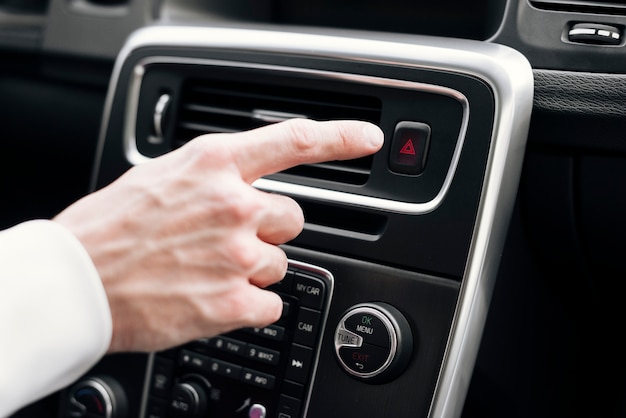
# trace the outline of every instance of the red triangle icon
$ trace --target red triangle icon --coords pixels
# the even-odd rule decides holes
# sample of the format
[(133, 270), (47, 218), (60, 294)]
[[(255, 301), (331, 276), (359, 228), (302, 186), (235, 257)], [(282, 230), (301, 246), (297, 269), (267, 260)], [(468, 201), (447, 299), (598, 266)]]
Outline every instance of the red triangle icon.
[(416, 154), (414, 146), (412, 139), (408, 139), (407, 141), (401, 149), (399, 154), (415, 155), (417, 155)]

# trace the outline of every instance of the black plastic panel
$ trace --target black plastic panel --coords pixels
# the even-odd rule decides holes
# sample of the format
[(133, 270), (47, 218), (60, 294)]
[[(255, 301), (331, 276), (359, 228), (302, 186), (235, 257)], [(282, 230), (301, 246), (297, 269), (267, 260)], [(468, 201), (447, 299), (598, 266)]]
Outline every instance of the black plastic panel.
[(623, 29), (626, 24), (626, 16), (607, 9), (588, 9), (577, 7), (568, 7), (557, 10), (548, 10), (535, 7), (527, 0), (509, 0), (501, 28), (491, 41), (513, 47), (524, 54), (534, 68), (593, 72), (622, 73), (626, 72), (626, 54), (623, 47), (623, 41), (618, 45), (592, 45), (573, 43), (566, 39), (567, 30), (575, 23), (590, 23), (610, 25)]
[(477, 3), (471, 3), (461, 0), (446, 0), (437, 2), (425, 1), (398, 0), (382, 3), (371, 1), (342, 0), (338, 1), (329, 0), (319, 1), (302, 0), (297, 2), (285, 0), (276, 0), (274, 8), (277, 23), (298, 24), (373, 30), (465, 38), (482, 40), (488, 38), (497, 27), (497, 23), (504, 7), (504, 2), (488, 0)]
[[(67, 68), (75, 65), (74, 61), (59, 59), (55, 60), (29, 59), (25, 56), (2, 53), (0, 59), (4, 63), (0, 72), (0, 166), (0, 198), (3, 202), (0, 208), (0, 227), (7, 227), (29, 219), (52, 217), (89, 191), (89, 176), (91, 172), (106, 89), (107, 77), (102, 82), (104, 87), (79, 78), (69, 83), (66, 78), (59, 78), (52, 68)], [(70, 71), (64, 71), (67, 77)]]
[[(458, 296), (459, 284), (455, 282), (335, 256), (287, 247), (287, 252), (290, 257), (321, 265), (333, 272), (336, 282), (336, 288), (328, 318), (326, 330), (322, 342), (318, 371), (314, 385), (308, 417), (356, 417), (360, 416), (379, 417), (426, 417), (429, 408)], [(335, 328), (344, 312), (353, 305), (372, 301), (385, 302), (399, 309), (409, 322), (412, 329), (414, 344), (413, 354), (406, 371), (390, 382), (381, 384), (366, 383), (348, 375), (337, 362), (334, 351), (334, 336)]]

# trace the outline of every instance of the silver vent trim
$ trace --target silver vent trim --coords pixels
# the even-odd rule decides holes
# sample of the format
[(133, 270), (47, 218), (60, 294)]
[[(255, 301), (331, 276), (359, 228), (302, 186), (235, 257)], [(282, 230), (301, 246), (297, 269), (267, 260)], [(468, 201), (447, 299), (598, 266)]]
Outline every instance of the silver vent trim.
[[(141, 164), (152, 159), (138, 150), (135, 132), (140, 90), (144, 74), (149, 66), (159, 64), (180, 64), (204, 66), (258, 69), (280, 73), (299, 74), (322, 79), (342, 80), (373, 86), (383, 86), (437, 94), (452, 98), (459, 102), (463, 111), (462, 122), (451, 162), (440, 190), (432, 200), (422, 203), (411, 203), (307, 186), (262, 178), (252, 184), (262, 190), (287, 194), (294, 197), (305, 198), (315, 196), (316, 200), (390, 212), (414, 215), (430, 213), (440, 205), (448, 191), (457, 168), (464, 142), (470, 115), (469, 104), (465, 95), (453, 89), (441, 86), (403, 80), (301, 68), (218, 60), (157, 56), (141, 60), (135, 67), (128, 91), (124, 132), (124, 143), (126, 159), (133, 165)], [(265, 114), (264, 116), (280, 120), (277, 115)]]

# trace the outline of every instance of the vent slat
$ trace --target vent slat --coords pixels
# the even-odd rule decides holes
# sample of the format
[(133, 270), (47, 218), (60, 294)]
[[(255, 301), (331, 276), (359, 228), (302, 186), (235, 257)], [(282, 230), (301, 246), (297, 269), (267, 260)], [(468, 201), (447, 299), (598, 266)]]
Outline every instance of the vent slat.
[(348, 104), (344, 104), (339, 102), (334, 103), (322, 100), (317, 100), (313, 97), (305, 99), (294, 97), (283, 96), (278, 100), (266, 94), (259, 94), (240, 91), (230, 91), (219, 88), (210, 88), (194, 87), (193, 90), (197, 93), (201, 93), (217, 97), (221, 95), (235, 99), (242, 102), (258, 100), (274, 100), (283, 105), (280, 107), (292, 108), (297, 105), (305, 104), (310, 106), (329, 107), (335, 107), (339, 109), (351, 109), (369, 112), (376, 112), (380, 111), (380, 106), (369, 106), (356, 102)]
[(221, 126), (204, 124), (188, 122), (181, 122), (179, 126), (185, 129), (198, 132), (201, 134), (206, 133), (231, 133), (240, 132), (240, 130), (231, 129)]
[(347, 166), (342, 162), (330, 162), (313, 164), (309, 164), (310, 167), (319, 168), (329, 170), (342, 170), (353, 174), (362, 175), (369, 175), (370, 171), (369, 168), (352, 166)]
[[(206, 133), (227, 133), (248, 130), (293, 117), (304, 117), (319, 120), (345, 119), (364, 120), (379, 124), (381, 108), (380, 100), (372, 97), (314, 88), (289, 87), (278, 82), (272, 85), (259, 83), (210, 80), (188, 80), (183, 89), (179, 109), (175, 143), (179, 146), (196, 136)], [(365, 183), (369, 177), (372, 163), (372, 156), (346, 161), (337, 161), (301, 166), (286, 170), (285, 174), (315, 179), (360, 185)]]
[(254, 114), (251, 112), (241, 111), (232, 109), (228, 109), (221, 107), (216, 107), (203, 105), (191, 104), (187, 104), (183, 107), (186, 109), (194, 112), (198, 112), (206, 114), (211, 114), (211, 113), (224, 115), (246, 117), (253, 118)]

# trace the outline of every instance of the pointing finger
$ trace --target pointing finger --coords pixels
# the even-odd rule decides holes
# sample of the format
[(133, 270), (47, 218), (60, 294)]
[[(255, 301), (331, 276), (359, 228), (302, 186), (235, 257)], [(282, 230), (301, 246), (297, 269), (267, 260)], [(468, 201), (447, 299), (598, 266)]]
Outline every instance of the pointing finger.
[(374, 153), (381, 148), (384, 138), (382, 131), (376, 126), (370, 123), (355, 121), (339, 121), (319, 122), (301, 119), (295, 119), (234, 135), (228, 141), (229, 147), (235, 147), (232, 154), (244, 180), (250, 183), (262, 176), (284, 170), (297, 165), (332, 160), (343, 160), (357, 158)]

